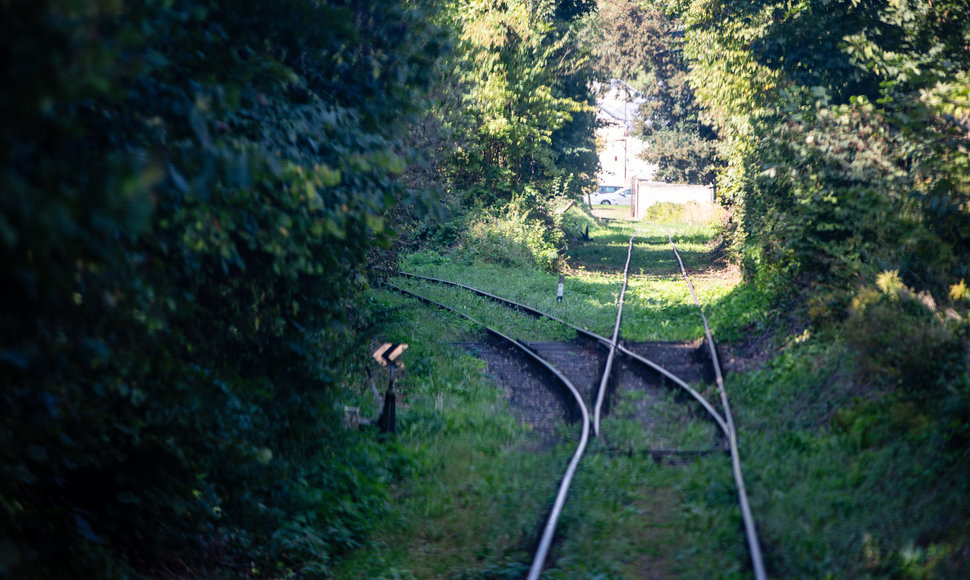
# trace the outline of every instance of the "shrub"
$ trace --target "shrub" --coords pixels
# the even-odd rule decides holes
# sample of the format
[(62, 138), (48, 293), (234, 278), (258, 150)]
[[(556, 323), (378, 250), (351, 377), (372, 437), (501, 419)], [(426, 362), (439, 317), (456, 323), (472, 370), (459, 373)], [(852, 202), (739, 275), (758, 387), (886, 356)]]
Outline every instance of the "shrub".
[(569, 209), (560, 216), (560, 226), (563, 231), (564, 236), (570, 239), (584, 239), (588, 231), (597, 228), (596, 220), (589, 213), (584, 203), (578, 207), (574, 206)]
[(941, 312), (927, 292), (916, 294), (902, 283), (896, 272), (886, 272), (879, 276), (876, 288), (863, 288), (857, 294), (844, 328), (847, 343), (851, 346), (858, 362), (860, 380), (884, 388), (897, 389), (904, 399), (938, 415), (943, 427), (940, 432), (952, 442), (964, 441), (967, 436), (967, 423), (970, 418), (970, 344), (968, 340), (968, 324), (951, 310)]
[(881, 291), (869, 288), (861, 289), (853, 303), (853, 309), (845, 325), (847, 339), (857, 352), (861, 370), (867, 376), (912, 392), (929, 391), (940, 387), (942, 382), (952, 380), (965, 364), (966, 345), (956, 326), (947, 322), (927, 295), (917, 296), (895, 279), (880, 276)]
[(530, 268), (537, 266), (547, 270), (554, 269), (558, 258), (557, 243), (561, 241), (562, 233), (548, 226), (540, 220), (530, 217), (530, 212), (521, 208), (515, 201), (498, 210), (485, 210), (472, 219), (461, 242), (462, 251), (471, 259), (503, 265)]

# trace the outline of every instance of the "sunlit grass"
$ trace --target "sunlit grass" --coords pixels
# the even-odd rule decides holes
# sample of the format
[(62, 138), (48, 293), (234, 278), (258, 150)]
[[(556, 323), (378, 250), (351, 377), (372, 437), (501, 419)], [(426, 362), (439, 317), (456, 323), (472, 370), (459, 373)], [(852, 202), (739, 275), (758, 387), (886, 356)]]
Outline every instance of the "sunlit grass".
[(539, 318), (525, 314), (463, 289), (416, 279), (400, 277), (392, 280), (394, 284), (404, 289), (434, 300), (456, 310), (497, 330), (508, 336), (529, 341), (561, 341), (574, 339), (575, 334), (571, 329), (546, 318)]
[[(691, 340), (704, 336), (702, 319), (695, 305), (684, 280), (680, 277), (657, 278), (635, 277), (630, 282), (626, 295), (621, 335), (629, 340), (640, 341), (679, 340)], [(702, 303), (708, 307), (728, 295), (735, 284), (721, 283), (715, 280), (695, 280), (694, 284)]]
[[(374, 290), (375, 299), (385, 303), (391, 318), (386, 339), (411, 343), (401, 384), (406, 396), (401, 410), (398, 441), (415, 457), (415, 475), (403, 488), (393, 516), (381, 526), (374, 547), (354, 555), (339, 568), (337, 578), (520, 578), (525, 574), (538, 532), (573, 444), (545, 453), (523, 452), (529, 427), (516, 424), (500, 389), (490, 383), (482, 363), (453, 344), (483, 339), (479, 325), (395, 293)], [(663, 576), (703, 577), (694, 572), (717, 570), (731, 578), (743, 564), (743, 535), (723, 530), (722, 522), (734, 522), (734, 504), (685, 517), (680, 482), (689, 473), (724, 476), (716, 485), (732, 491), (728, 463), (720, 454), (701, 458), (687, 466), (658, 465), (640, 451), (659, 448), (704, 449), (716, 444), (714, 427), (703, 418), (693, 418), (671, 391), (652, 403), (659, 422), (653, 432), (631, 418), (637, 395), (629, 392), (604, 421), (605, 439), (593, 441), (573, 485), (557, 534), (547, 578), (634, 578), (648, 568)], [(668, 241), (671, 232), (715, 325), (736, 310), (748, 297), (736, 298), (736, 278), (710, 268), (709, 242), (716, 232), (713, 226), (655, 224), (615, 221), (590, 229), (590, 242), (574, 242), (567, 252), (564, 301), (555, 301), (559, 275), (532, 269), (514, 269), (428, 250), (405, 257), (401, 266), (406, 271), (461, 282), (528, 305), (605, 336), (612, 333), (628, 240), (636, 234), (621, 335), (628, 340), (693, 340), (702, 335), (701, 322)], [(573, 333), (549, 321), (520, 314), (461, 289), (396, 276), (392, 283), (447, 304), (512, 336), (529, 341), (571, 339)], [(703, 524), (716, 525), (715, 546), (687, 547), (683, 541)], [(712, 555), (711, 566), (698, 566), (690, 560), (693, 554)], [(565, 440), (574, 440), (577, 426), (562, 424), (561, 431)]]
[(631, 215), (631, 209), (629, 205), (592, 205), (592, 214), (597, 217), (615, 220), (632, 221), (636, 221)]
[[(639, 223), (613, 224), (591, 230), (591, 241), (574, 245), (569, 251), (567, 263), (571, 266), (565, 278), (563, 303), (556, 302), (558, 274), (537, 271), (510, 270), (498, 265), (480, 262), (467, 264), (434, 252), (413, 254), (405, 259), (401, 267), (407, 271), (463, 283), (530, 306), (602, 335), (611, 335), (615, 323), (617, 303), (622, 284), (622, 270), (631, 236), (635, 234), (621, 335), (628, 340), (690, 340), (703, 336), (703, 327), (667, 237), (670, 232), (678, 239), (678, 251), (692, 274), (694, 285), (714, 327), (733, 324), (731, 312), (724, 312), (724, 319), (716, 305), (727, 296), (738, 281), (737, 276), (707, 275), (710, 261), (708, 244), (715, 231), (713, 226), (674, 226)], [(459, 298), (462, 291), (449, 294)]]
[[(558, 275), (537, 271), (512, 271), (494, 264), (480, 263), (469, 265), (447, 261), (434, 264), (422, 263), (420, 256), (413, 256), (404, 262), (403, 268), (411, 272), (463, 283), (541, 310), (584, 328), (600, 333), (610, 332), (615, 319), (615, 304), (622, 282), (614, 276), (591, 273), (566, 277), (563, 303), (557, 302)], [(458, 293), (470, 294), (465, 289)]]

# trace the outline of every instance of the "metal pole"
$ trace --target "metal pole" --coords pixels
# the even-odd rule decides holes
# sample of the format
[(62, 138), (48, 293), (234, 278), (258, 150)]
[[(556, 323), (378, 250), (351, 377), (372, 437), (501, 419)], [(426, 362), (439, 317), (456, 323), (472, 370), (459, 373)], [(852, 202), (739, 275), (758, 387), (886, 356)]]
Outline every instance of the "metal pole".
[(396, 430), (396, 396), (394, 392), (394, 373), (396, 365), (392, 362), (389, 366), (390, 377), (387, 391), (385, 395), (383, 408), (379, 423), (381, 433), (387, 433), (394, 434)]

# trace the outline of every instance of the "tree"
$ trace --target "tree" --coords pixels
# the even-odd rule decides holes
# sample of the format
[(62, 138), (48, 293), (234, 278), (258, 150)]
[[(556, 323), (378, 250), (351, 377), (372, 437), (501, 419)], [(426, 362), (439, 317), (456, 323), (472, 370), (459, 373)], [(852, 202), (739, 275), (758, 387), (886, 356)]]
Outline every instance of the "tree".
[(645, 102), (641, 108), (643, 122), (637, 129), (650, 146), (644, 153), (645, 160), (658, 166), (657, 179), (694, 183), (710, 183), (713, 179), (715, 156), (715, 135), (711, 127), (701, 121), (701, 109), (688, 82), (688, 65), (682, 54), (683, 36), (682, 26), (677, 18), (666, 13), (657, 4), (630, 0), (600, 0), (595, 47), (600, 75), (604, 77), (628, 79), (632, 85), (644, 94)]
[[(470, 113), (473, 118), (474, 135), (468, 149), (459, 153), (455, 162), (464, 168), (455, 184), (486, 200), (507, 200), (527, 183), (544, 187), (554, 180), (572, 176), (583, 184), (591, 182), (592, 166), (592, 110), (582, 57), (575, 44), (573, 20), (584, 3), (558, 3), (547, 0), (538, 2), (514, 0), (510, 2), (470, 1), (462, 4), (458, 15), (466, 60), (465, 79), (469, 87)], [(581, 144), (577, 147), (563, 146), (563, 142)], [(557, 15), (564, 15), (571, 20), (560, 20)]]
[[(355, 302), (365, 286), (368, 254), (393, 239), (383, 215), (404, 195), (398, 181), (406, 163), (401, 139), (425, 93), (443, 44), (422, 3), (362, 1), (229, 2), (221, 0), (46, 1), (4, 3), (0, 10), (4, 60), (0, 160), (0, 253), (5, 265), (0, 277), (9, 297), (0, 310), (4, 420), (0, 424), (2, 513), (6, 571), (36, 577), (118, 577), (167, 557), (199, 564), (220, 560), (230, 568), (267, 560), (300, 568), (309, 560), (325, 567), (333, 556), (358, 541), (371, 510), (380, 509), (382, 474), (368, 465), (376, 452), (336, 429), (330, 399), (348, 370), (340, 355), (353, 347), (364, 315)], [(323, 549), (299, 553), (291, 539), (306, 537), (306, 513), (316, 514), (334, 530)], [(343, 514), (332, 499), (358, 478), (372, 482), (359, 493), (361, 511)], [(411, 192), (415, 209), (432, 202), (426, 192)], [(307, 480), (333, 482), (308, 490)]]
[(858, 275), (899, 267), (908, 280), (920, 280), (942, 299), (948, 286), (966, 276), (965, 254), (956, 247), (966, 247), (966, 208), (964, 92), (969, 58), (965, 49), (965, 25), (954, 16), (966, 12), (964, 2), (937, 7), (851, 2), (824, 7), (810, 1), (792, 10), (778, 3), (764, 6), (691, 4), (680, 8), (688, 28), (686, 50), (692, 65), (692, 83), (709, 119), (722, 135), (727, 168), (719, 175), (720, 190), (738, 209), (736, 239), (750, 268), (785, 276), (802, 276), (843, 287)]

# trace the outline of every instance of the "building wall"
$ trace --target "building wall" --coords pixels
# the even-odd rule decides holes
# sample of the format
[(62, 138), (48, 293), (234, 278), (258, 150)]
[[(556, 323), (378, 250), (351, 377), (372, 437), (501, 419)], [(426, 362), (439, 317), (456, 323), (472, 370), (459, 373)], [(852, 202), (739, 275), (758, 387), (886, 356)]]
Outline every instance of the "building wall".
[(701, 185), (675, 184), (638, 179), (634, 182), (633, 193), (631, 200), (631, 214), (635, 217), (642, 217), (647, 207), (657, 203), (665, 202), (682, 203), (695, 202), (702, 205), (712, 205), (714, 201), (714, 187)]
[(624, 85), (612, 82), (610, 86), (598, 86), (597, 117), (601, 125), (597, 130), (597, 139), (602, 148), (599, 153), (600, 169), (597, 178), (600, 184), (629, 186), (634, 178), (652, 179), (656, 168), (642, 160), (641, 155), (648, 145), (637, 137), (630, 135), (632, 127), (637, 119), (639, 106), (643, 100), (636, 94), (624, 89)]

